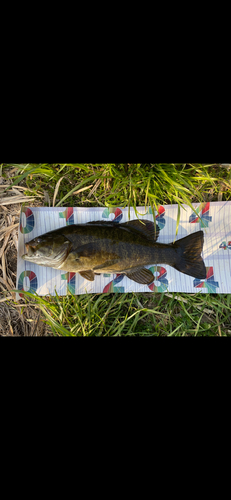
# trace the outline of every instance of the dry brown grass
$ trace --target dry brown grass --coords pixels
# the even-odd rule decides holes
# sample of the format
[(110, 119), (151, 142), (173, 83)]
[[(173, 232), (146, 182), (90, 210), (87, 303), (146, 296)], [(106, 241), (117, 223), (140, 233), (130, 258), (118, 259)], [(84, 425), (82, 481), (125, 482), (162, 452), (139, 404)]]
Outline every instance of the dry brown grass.
[[(21, 205), (25, 201), (31, 205), (38, 205), (38, 201), (33, 198), (24, 195), (25, 187), (11, 187), (11, 176), (14, 172), (10, 171), (8, 180), (4, 179), (0, 176), (0, 336), (10, 336), (14, 335), (21, 336), (30, 336), (47, 335), (48, 331), (46, 325), (40, 320), (40, 311), (32, 305), (27, 304), (23, 298), (19, 303), (15, 303), (16, 295), (13, 289), (16, 289), (17, 269), (18, 233)], [(8, 191), (4, 190), (9, 187)]]

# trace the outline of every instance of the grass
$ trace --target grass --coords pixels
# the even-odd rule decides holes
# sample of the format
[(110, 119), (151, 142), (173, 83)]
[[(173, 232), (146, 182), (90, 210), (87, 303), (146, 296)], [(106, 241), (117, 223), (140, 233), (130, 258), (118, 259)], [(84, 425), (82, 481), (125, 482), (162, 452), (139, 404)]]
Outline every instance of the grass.
[[(177, 203), (190, 205), (195, 202), (206, 201), (230, 200), (231, 190), (231, 169), (218, 164), (77, 164), (0, 164), (0, 175), (11, 178), (11, 184), (27, 187), (23, 194), (36, 197), (42, 197), (42, 205), (59, 206), (117, 206), (126, 207), (151, 206), (154, 210), (161, 204)], [(227, 336), (231, 335), (230, 306), (230, 295), (198, 295), (175, 294), (109, 294), (80, 296), (52, 297), (43, 298), (25, 293), (25, 301), (40, 308), (43, 321), (47, 323), (49, 330), (53, 335), (75, 336)]]
[(163, 294), (107, 294), (79, 296), (69, 295), (63, 298), (57, 297), (50, 297), (46, 299), (24, 292), (27, 301), (40, 307), (45, 321), (50, 327), (53, 335), (74, 336), (172, 336), (204, 336), (231, 335), (230, 315), (231, 311), (229, 296), (210, 295), (206, 296), (198, 294), (193, 296), (182, 294), (174, 294), (167, 296)]
[(71, 206), (81, 205), (88, 206), (96, 205), (103, 206), (131, 206), (135, 208), (140, 205), (147, 205), (158, 206), (159, 204), (184, 203), (190, 204), (192, 200), (201, 201), (207, 196), (212, 196), (217, 199), (217, 195), (222, 191), (226, 199), (230, 199), (230, 187), (231, 171), (216, 164), (209, 165), (195, 164), (161, 164), (19, 164), (2, 164), (2, 171), (10, 166), (15, 169), (14, 180), (15, 185), (24, 180), (28, 188), (28, 195), (36, 195), (45, 191), (52, 202), (57, 183), (61, 180), (55, 206), (61, 206), (67, 204)]

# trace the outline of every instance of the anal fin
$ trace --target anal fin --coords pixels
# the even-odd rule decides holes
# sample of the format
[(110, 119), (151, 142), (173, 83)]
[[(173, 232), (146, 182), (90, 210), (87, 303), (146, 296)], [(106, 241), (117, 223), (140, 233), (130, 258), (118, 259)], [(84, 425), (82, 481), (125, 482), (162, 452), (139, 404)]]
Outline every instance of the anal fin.
[(136, 268), (136, 269), (126, 272), (127, 277), (132, 280), (140, 284), (145, 284), (149, 285), (154, 282), (154, 277), (153, 273), (149, 270), (145, 268)]

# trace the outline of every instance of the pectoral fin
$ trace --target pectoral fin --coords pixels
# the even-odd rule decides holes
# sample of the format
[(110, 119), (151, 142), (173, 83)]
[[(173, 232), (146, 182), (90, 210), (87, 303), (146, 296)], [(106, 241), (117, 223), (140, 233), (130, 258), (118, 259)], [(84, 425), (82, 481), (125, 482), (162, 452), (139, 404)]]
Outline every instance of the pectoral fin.
[(126, 272), (127, 277), (132, 280), (140, 284), (145, 284), (149, 285), (154, 282), (154, 277), (153, 273), (149, 270), (145, 268), (136, 268), (136, 269)]
[(95, 277), (95, 275), (93, 271), (91, 270), (86, 270), (88, 271), (83, 271), (78, 273), (85, 279), (89, 281), (94, 281)]

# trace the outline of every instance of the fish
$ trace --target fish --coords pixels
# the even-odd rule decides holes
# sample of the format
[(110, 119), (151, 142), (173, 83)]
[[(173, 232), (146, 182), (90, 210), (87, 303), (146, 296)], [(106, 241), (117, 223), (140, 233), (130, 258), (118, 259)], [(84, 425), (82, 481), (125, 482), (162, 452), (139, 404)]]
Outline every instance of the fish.
[(159, 226), (148, 220), (135, 219), (121, 224), (104, 221), (95, 221), (84, 224), (78, 224), (60, 228), (37, 237), (25, 244), (26, 252), (21, 258), (26, 261), (64, 271), (79, 273), (85, 280), (94, 281), (96, 275), (104, 273), (109, 274), (123, 274), (135, 282), (145, 285), (150, 285), (155, 279), (153, 274), (147, 267), (156, 264), (168, 265), (180, 272), (195, 278), (206, 279), (206, 268), (201, 254), (203, 250), (204, 238), (204, 231), (198, 231), (170, 244), (157, 243), (160, 231)]

